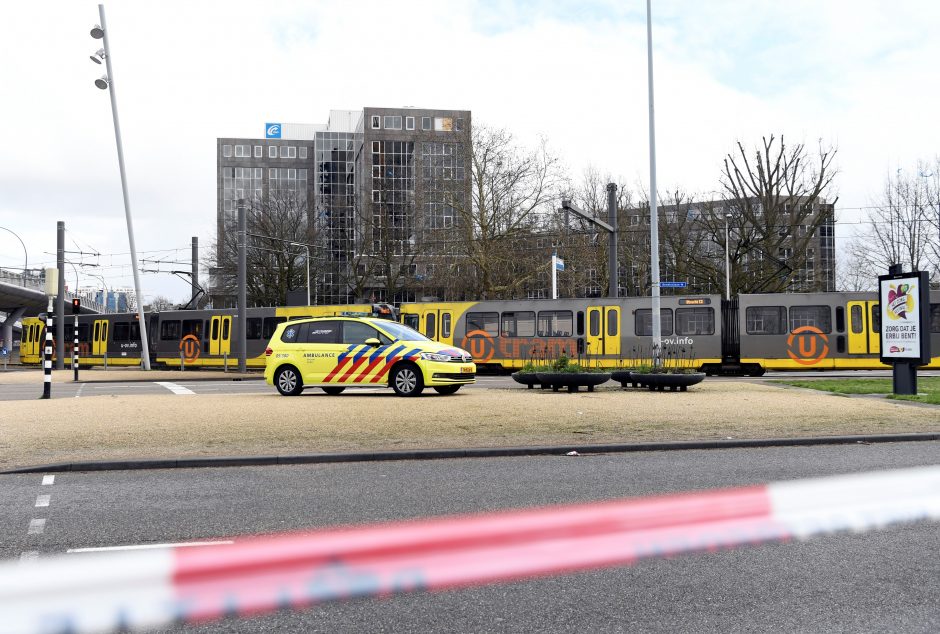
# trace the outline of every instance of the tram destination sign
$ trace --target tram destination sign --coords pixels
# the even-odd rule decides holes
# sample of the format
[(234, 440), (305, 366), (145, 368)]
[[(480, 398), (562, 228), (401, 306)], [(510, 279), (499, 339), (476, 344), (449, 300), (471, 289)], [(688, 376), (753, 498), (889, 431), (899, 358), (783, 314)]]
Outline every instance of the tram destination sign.
[(909, 272), (879, 276), (879, 309), (881, 320), (880, 342), (881, 346), (881, 362), (888, 364), (899, 362), (914, 362), (920, 364), (928, 364), (931, 358), (929, 327), (930, 322), (928, 273), (924, 272)]

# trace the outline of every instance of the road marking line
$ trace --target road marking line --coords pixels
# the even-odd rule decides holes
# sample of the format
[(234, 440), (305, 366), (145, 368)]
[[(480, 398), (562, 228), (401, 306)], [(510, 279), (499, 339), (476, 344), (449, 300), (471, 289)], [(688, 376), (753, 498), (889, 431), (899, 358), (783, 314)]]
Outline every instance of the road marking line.
[(68, 549), (66, 553), (102, 552), (113, 551), (141, 550), (167, 548), (192, 547), (212, 546), (231, 545), (235, 543), (232, 539), (223, 541), (195, 542), (131, 545), (121, 546), (80, 548)]
[(28, 530), (28, 535), (38, 534), (42, 534), (44, 531), (46, 519), (31, 519)]
[(48, 507), (50, 503), (51, 495), (39, 495), (36, 500), (35, 507)]
[(156, 384), (161, 386), (169, 390), (175, 394), (182, 395), (194, 395), (195, 392), (179, 385), (171, 382), (155, 382)]
[(50, 485), (54, 484), (55, 476), (56, 475), (44, 475), (42, 481), (41, 485)]
[(37, 560), (39, 555), (38, 551), (26, 551), (21, 553), (19, 560), (21, 564), (25, 563), (29, 563), (33, 562)]
[(82, 383), (79, 387), (79, 388), (75, 395), (75, 398), (79, 398), (86, 384)]

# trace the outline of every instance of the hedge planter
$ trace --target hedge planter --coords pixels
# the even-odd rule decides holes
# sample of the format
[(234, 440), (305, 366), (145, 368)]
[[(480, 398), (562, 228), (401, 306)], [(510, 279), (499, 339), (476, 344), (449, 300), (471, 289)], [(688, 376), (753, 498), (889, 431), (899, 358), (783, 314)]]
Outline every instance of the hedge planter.
[[(664, 391), (667, 389), (670, 391), (687, 391), (688, 387), (699, 383), (704, 380), (706, 373), (700, 373), (683, 374), (671, 373), (645, 373), (629, 372), (629, 382), (635, 387), (645, 387), (652, 391)], [(623, 381), (621, 385), (625, 386)]]
[(588, 392), (593, 392), (595, 386), (602, 384), (609, 380), (611, 375), (607, 373), (585, 372), (536, 372), (537, 382), (544, 386), (550, 386), (552, 390), (557, 392), (563, 387), (567, 388), (567, 392), (577, 392), (581, 386), (587, 387)]
[(525, 385), (530, 389), (534, 389), (535, 386), (540, 384), (536, 373), (532, 372), (516, 372), (511, 374), (511, 378), (518, 383)]

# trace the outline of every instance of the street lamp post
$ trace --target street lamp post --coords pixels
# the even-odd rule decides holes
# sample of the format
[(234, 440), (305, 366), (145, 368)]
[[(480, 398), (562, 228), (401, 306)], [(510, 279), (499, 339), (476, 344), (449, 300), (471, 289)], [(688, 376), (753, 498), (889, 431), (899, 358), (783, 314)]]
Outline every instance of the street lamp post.
[(651, 15), (651, 1), (647, 0), (648, 89), (649, 125), (650, 194), (650, 245), (651, 253), (652, 345), (653, 365), (658, 367), (660, 363), (661, 347), (660, 280), (658, 232), (658, 221), (656, 175), (654, 99)]
[(729, 235), (729, 224), (731, 217), (731, 213), (725, 213), (725, 275), (726, 289), (726, 300), (730, 300), (730, 258)]
[(19, 235), (10, 229), (4, 227), (0, 227), (0, 229), (7, 231), (16, 237), (20, 242), (24, 250), (24, 263), (23, 274), (25, 279), (28, 268), (28, 255), (27, 250), (24, 243)]
[(100, 59), (104, 59), (106, 65), (107, 75), (95, 81), (95, 85), (100, 89), (109, 90), (121, 180), (132, 267), (136, 294), (139, 324), (141, 336), (141, 358), (144, 370), (150, 370), (149, 348), (146, 325), (143, 307), (143, 295), (141, 290), (132, 218), (131, 214), (120, 127), (115, 93), (114, 80), (108, 34), (105, 17), (104, 5), (98, 4), (99, 12), (100, 26), (95, 26), (91, 31), (91, 36), (96, 39), (103, 39), (104, 48), (91, 57), (94, 62), (100, 64)]
[(294, 246), (299, 246), (305, 249), (306, 284), (307, 290), (307, 305), (311, 306), (311, 294), (310, 277), (309, 254), (309, 247), (305, 244), (294, 242), (290, 242), (287, 244)]

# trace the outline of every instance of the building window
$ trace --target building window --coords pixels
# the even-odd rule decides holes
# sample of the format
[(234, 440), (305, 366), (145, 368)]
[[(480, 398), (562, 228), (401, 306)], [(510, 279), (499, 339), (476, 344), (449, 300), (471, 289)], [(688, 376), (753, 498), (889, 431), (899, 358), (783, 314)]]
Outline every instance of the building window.
[(301, 146), (299, 149), (299, 158), (302, 159), (307, 159), (308, 155), (308, 153), (307, 155), (308, 150), (306, 146)]
[(415, 128), (415, 118), (410, 116), (405, 118), (405, 122), (406, 130), (414, 130)]
[(230, 145), (223, 145), (222, 148), (222, 153), (223, 157), (227, 158), (231, 158), (232, 156), (232, 146)]
[(381, 151), (381, 142), (377, 141), (373, 141), (372, 144), (372, 152), (375, 153), (380, 153)]
[(432, 128), (432, 121), (431, 117), (422, 117), (422, 130), (426, 131), (430, 131)]
[(263, 155), (262, 146), (258, 145), (259, 146), (254, 146), (253, 150), (253, 154), (254, 158), (262, 158)]
[(235, 145), (235, 158), (243, 158), (250, 157), (250, 145)]
[[(297, 146), (289, 146), (285, 148), (287, 151), (286, 158), (292, 159), (296, 158), (297, 152)], [(283, 152), (281, 157), (284, 158)]]
[(271, 158), (277, 158), (277, 146), (268, 146), (268, 157)]
[(372, 116), (371, 117), (371, 125), (372, 129), (380, 129), (381, 125), (381, 120), (379, 116), (375, 115), (374, 115)]
[(385, 129), (400, 130), (402, 129), (402, 116), (385, 116), (383, 124)]
[(448, 132), (453, 131), (453, 119), (450, 117), (434, 117), (434, 127), (435, 131), (441, 131)]
[(461, 131), (463, 130), (464, 120), (463, 118), (457, 118), (455, 122), (454, 129), (456, 131)]

